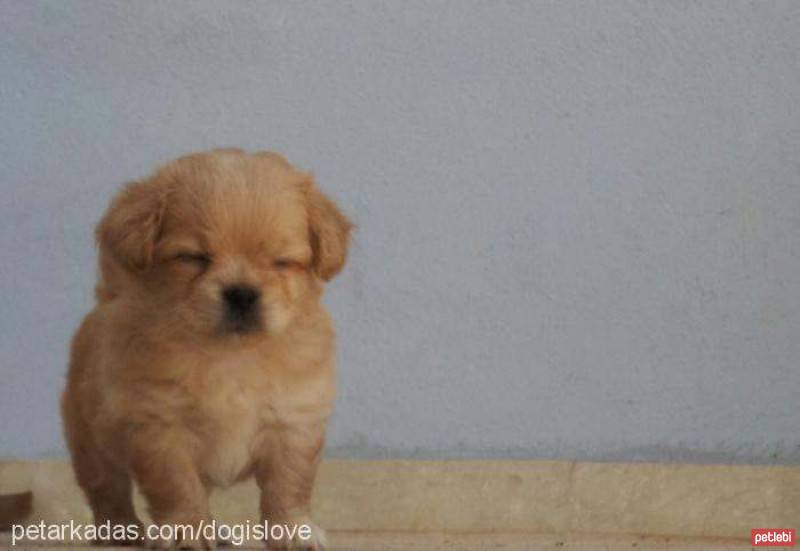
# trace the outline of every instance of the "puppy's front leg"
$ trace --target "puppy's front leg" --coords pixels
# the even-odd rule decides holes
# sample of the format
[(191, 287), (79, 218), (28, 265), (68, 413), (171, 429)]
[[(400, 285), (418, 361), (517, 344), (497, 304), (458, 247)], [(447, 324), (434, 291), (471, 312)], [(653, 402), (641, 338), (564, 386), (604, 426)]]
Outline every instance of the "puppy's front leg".
[(133, 476), (148, 504), (151, 516), (158, 529), (157, 533), (148, 533), (148, 546), (158, 549), (186, 549), (207, 550), (215, 548), (215, 538), (207, 538), (200, 532), (202, 527), (211, 524), (207, 490), (198, 473), (188, 435), (161, 427), (156, 429), (140, 429), (133, 436), (131, 442), (131, 469)]
[[(294, 534), (278, 539), (268, 538), (268, 549), (282, 550), (287, 549), (309, 551), (318, 551), (324, 549), (325, 543), (324, 532), (310, 521), (310, 505), (313, 487), (324, 441), (325, 422), (312, 425), (282, 430), (275, 438), (271, 438), (265, 445), (257, 464), (256, 478), (261, 490), (261, 505), (262, 520), (267, 520), (270, 526), (284, 525), (284, 533), (292, 529)], [(303, 526), (310, 526), (310, 535), (307, 531)]]

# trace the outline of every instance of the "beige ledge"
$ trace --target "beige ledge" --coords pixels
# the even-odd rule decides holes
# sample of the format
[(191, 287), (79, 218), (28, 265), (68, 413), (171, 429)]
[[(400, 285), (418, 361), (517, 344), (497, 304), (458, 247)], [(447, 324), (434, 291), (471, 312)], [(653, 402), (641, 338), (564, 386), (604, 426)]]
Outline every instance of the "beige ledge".
[[(487, 534), (443, 534), (396, 532), (329, 532), (327, 551), (551, 551), (740, 551), (744, 549), (755, 549), (741, 541), (726, 539), (660, 537), (633, 536), (514, 534), (491, 533)], [(16, 551), (119, 551), (130, 551), (131, 547), (102, 547), (92, 546), (87, 542), (17, 542), (13, 547), (11, 534), (0, 534), (0, 549), (12, 549)], [(264, 551), (265, 547), (259, 542), (250, 541), (239, 547), (227, 547), (223, 549)], [(770, 551), (790, 550), (790, 547), (770, 547)]]
[[(503, 533), (645, 535), (749, 539), (751, 527), (800, 528), (800, 467), (586, 463), (547, 461), (362, 461), (328, 460), (321, 467), (314, 502), (315, 516), (320, 525), (336, 531), (385, 532)], [(31, 488), (35, 494), (32, 521), (51, 523), (91, 521), (90, 513), (74, 481), (68, 463), (61, 461), (18, 462), (0, 462), (0, 494)], [(220, 521), (231, 523), (256, 519), (257, 491), (249, 482), (212, 495), (212, 508)], [(140, 498), (136, 506), (144, 511)]]

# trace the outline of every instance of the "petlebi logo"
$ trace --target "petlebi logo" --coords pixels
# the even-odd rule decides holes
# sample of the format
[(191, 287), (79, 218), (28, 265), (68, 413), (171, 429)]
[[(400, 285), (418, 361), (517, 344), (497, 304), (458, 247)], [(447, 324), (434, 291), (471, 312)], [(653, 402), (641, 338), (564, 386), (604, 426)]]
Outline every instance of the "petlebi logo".
[(793, 547), (795, 540), (795, 530), (787, 528), (757, 528), (751, 530), (751, 545), (755, 547)]

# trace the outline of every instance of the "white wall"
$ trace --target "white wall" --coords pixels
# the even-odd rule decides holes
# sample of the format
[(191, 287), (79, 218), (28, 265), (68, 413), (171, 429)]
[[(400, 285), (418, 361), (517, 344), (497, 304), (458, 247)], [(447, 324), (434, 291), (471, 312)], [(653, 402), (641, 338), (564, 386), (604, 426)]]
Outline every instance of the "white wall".
[(351, 264), (327, 295), (340, 330), (341, 396), (329, 440), (331, 454), (354, 456), (472, 457), (511, 456), (638, 460), (797, 462), (800, 453), (800, 2), (684, 1), (356, 2), (130, 2), (0, 1), (0, 213), (2, 262), (0, 266), (0, 455), (35, 457), (64, 453), (56, 409), (71, 332), (90, 306), (94, 272), (91, 228), (121, 182), (147, 174), (155, 164), (189, 151), (223, 145), (279, 150), (311, 170), (360, 225)]

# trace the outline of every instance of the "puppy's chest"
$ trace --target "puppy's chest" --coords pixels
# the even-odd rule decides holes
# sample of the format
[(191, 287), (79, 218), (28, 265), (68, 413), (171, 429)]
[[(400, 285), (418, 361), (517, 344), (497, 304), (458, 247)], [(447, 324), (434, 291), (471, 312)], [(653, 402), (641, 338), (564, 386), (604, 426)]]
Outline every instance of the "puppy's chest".
[(200, 466), (206, 476), (219, 485), (227, 485), (246, 475), (264, 433), (274, 423), (268, 381), (253, 381), (252, 373), (244, 366), (214, 365), (205, 370), (201, 379), (197, 381), (191, 406), (188, 413), (190, 429), (200, 438)]

